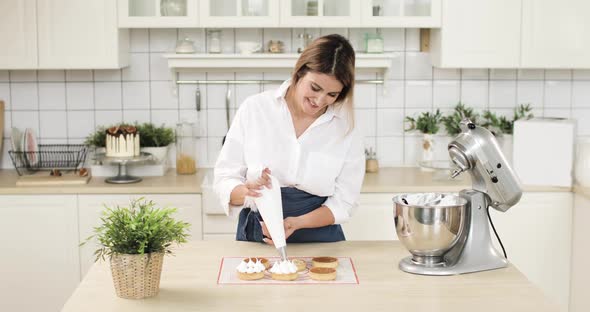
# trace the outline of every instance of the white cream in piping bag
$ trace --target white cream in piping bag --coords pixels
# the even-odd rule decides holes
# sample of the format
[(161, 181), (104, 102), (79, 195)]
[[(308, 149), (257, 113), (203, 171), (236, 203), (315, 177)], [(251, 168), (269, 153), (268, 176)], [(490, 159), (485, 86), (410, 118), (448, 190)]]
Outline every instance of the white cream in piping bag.
[(279, 181), (273, 176), (269, 175), (271, 179), (271, 189), (264, 187), (259, 191), (262, 196), (254, 198), (254, 201), (258, 210), (262, 217), (275, 246), (277, 249), (286, 246), (285, 232), (283, 222), (283, 214), (281, 192)]

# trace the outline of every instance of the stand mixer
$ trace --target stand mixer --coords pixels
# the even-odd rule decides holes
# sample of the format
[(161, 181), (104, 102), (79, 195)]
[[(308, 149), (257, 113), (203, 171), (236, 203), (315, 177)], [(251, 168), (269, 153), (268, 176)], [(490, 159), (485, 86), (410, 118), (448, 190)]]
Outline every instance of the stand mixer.
[(402, 194), (394, 198), (396, 229), (401, 242), (410, 250), (413, 256), (402, 259), (399, 264), (399, 268), (406, 272), (425, 275), (451, 275), (496, 269), (506, 267), (508, 260), (493, 247), (488, 222), (488, 212), (489, 206), (502, 212), (506, 211), (520, 200), (522, 192), (518, 179), (500, 149), (493, 135), (484, 128), (477, 126), (468, 119), (464, 119), (460, 125), (462, 131), (448, 146), (450, 158), (457, 167), (452, 174), (453, 178), (466, 171), (470, 172), (472, 183), (472, 189), (461, 190), (458, 197), (450, 194), (441, 196), (456, 197), (454, 205), (439, 205), (432, 203), (421, 205), (411, 205)]

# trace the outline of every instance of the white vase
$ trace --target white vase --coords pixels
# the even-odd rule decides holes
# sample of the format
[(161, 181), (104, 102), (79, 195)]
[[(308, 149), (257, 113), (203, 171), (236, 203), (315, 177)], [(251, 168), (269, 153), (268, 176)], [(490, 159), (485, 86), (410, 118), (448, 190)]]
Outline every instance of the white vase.
[(424, 134), (423, 137), (421, 146), (422, 152), (422, 161), (425, 162), (434, 160), (434, 152), (435, 148), (434, 146), (435, 142), (434, 139), (434, 135), (430, 134)]
[(161, 147), (141, 147), (141, 151), (147, 153), (151, 154), (156, 160), (158, 163), (162, 163), (168, 159), (167, 154), (168, 154), (169, 146), (165, 146)]

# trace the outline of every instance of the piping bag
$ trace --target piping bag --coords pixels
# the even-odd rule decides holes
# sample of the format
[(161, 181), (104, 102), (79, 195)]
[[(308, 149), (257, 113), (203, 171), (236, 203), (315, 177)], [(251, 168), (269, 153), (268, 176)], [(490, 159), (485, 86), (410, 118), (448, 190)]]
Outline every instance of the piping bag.
[(287, 260), (285, 231), (284, 226), (282, 200), (279, 181), (273, 176), (269, 175), (271, 179), (271, 189), (264, 187), (259, 191), (262, 196), (253, 198), (257, 209), (262, 217), (276, 248), (278, 250), (282, 260)]

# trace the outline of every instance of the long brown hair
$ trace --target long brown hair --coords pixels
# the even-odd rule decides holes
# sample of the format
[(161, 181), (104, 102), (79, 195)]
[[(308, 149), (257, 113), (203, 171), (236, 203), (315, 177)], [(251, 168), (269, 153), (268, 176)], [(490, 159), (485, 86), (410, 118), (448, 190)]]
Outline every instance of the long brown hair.
[(354, 126), (353, 96), (355, 77), (355, 52), (348, 40), (342, 36), (337, 34), (332, 34), (317, 38), (302, 52), (295, 66), (292, 76), (292, 85), (296, 85), (308, 72), (313, 72), (325, 74), (333, 76), (344, 86), (334, 104), (338, 108), (343, 105), (347, 113), (351, 130)]

